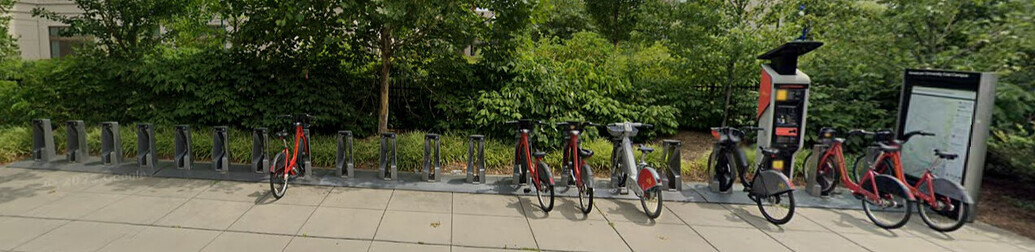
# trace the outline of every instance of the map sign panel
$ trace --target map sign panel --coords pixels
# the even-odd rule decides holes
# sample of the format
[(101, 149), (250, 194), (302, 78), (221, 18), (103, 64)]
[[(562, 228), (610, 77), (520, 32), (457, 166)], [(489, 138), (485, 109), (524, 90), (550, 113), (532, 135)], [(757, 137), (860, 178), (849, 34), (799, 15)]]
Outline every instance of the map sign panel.
[(923, 174), (926, 169), (930, 168), (937, 158), (934, 154), (935, 148), (945, 152), (960, 154), (960, 158), (953, 160), (942, 160), (937, 166), (932, 168), (932, 173), (938, 177), (949, 179), (962, 184), (966, 163), (965, 155), (970, 145), (977, 93), (973, 91), (915, 86), (910, 96), (908, 110), (909, 118), (906, 119), (903, 132), (920, 131), (925, 131), (937, 134), (933, 137), (915, 136), (903, 146), (902, 155), (903, 168), (906, 174), (917, 177)]

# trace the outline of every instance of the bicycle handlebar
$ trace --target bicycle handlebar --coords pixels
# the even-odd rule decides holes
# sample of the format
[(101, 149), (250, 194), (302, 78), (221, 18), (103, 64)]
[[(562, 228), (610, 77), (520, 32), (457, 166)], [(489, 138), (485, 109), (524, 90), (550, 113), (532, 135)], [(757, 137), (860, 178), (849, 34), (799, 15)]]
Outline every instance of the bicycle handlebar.
[(913, 131), (911, 132), (905, 133), (901, 139), (904, 142), (908, 142), (908, 140), (914, 136), (918, 135), (923, 136), (935, 136), (935, 134), (933, 133), (928, 132), (924, 131)]

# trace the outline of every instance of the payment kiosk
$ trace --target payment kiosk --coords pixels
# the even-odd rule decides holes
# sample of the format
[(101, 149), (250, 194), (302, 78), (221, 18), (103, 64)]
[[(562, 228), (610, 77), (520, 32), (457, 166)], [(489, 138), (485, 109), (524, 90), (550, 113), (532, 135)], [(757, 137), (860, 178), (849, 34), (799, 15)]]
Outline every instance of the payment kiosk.
[(810, 80), (809, 76), (797, 69), (797, 62), (799, 57), (823, 45), (823, 43), (814, 41), (793, 41), (784, 44), (758, 57), (758, 59), (770, 60), (769, 64), (762, 64), (761, 82), (759, 92), (759, 100), (757, 114), (758, 127), (763, 128), (759, 133), (757, 143), (759, 152), (755, 157), (762, 157), (761, 148), (767, 148), (779, 149), (779, 153), (769, 166), (773, 169), (781, 171), (789, 178), (793, 178), (794, 154), (803, 146)]

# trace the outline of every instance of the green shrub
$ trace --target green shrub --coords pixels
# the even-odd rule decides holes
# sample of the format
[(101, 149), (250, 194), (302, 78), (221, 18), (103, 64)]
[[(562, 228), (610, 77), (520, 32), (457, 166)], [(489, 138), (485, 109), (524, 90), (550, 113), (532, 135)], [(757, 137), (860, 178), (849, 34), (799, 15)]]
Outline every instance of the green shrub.
[(1029, 180), (1035, 180), (1035, 134), (1017, 125), (1017, 129), (1013, 131), (1001, 130), (993, 131), (992, 138), (989, 142), (989, 160), (993, 165), (990, 166), (994, 171), (1006, 174), (1011, 174), (1020, 175)]
[(6, 163), (15, 161), (19, 159), (29, 157), (32, 146), (32, 133), (29, 127), (8, 126), (6, 127), (0, 127), (0, 163)]
[[(537, 119), (551, 122), (571, 119), (592, 121), (602, 123), (633, 121), (655, 124), (657, 132), (672, 134), (677, 126), (675, 115), (678, 111), (671, 106), (659, 104), (646, 87), (649, 83), (632, 82), (631, 77), (638, 75), (636, 67), (644, 64), (629, 64), (638, 57), (647, 57), (651, 55), (639, 55), (634, 52), (629, 55), (617, 52), (609, 42), (598, 34), (587, 32), (575, 33), (571, 40), (544, 39), (538, 42), (526, 41), (516, 54), (514, 61), (514, 78), (505, 82), (500, 89), (480, 91), (469, 111), (473, 124), (479, 128), (491, 130), (501, 136), (514, 131), (504, 121), (519, 119)], [(654, 130), (643, 134), (646, 138), (655, 135)], [(538, 137), (536, 143), (546, 143), (545, 137)]]

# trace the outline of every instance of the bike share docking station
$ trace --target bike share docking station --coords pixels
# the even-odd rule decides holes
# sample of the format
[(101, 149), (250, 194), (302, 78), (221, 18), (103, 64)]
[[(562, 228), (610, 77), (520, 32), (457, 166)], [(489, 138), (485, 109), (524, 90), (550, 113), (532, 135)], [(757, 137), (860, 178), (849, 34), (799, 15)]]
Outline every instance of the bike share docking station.
[[(795, 153), (803, 146), (809, 93), (810, 80), (809, 76), (797, 69), (798, 58), (803, 55), (822, 46), (823, 42), (811, 41), (792, 41), (784, 44), (759, 56), (758, 59), (771, 61), (767, 64), (761, 64), (762, 70), (757, 115), (758, 127), (762, 128), (757, 137), (757, 147), (756, 162), (761, 162), (764, 148), (779, 150), (767, 166), (775, 170), (780, 171), (789, 179), (793, 178)], [(814, 181), (809, 181), (808, 189), (816, 185)]]
[(336, 176), (341, 177), (351, 178), (355, 177), (355, 172), (353, 145), (353, 135), (351, 131), (338, 131), (337, 138), (336, 165)]
[(85, 123), (81, 120), (72, 120), (67, 122), (66, 121), (67, 129), (67, 155), (66, 153), (67, 158), (70, 163), (85, 163), (89, 155), (89, 150), (86, 137)]
[[(437, 182), (441, 180), (441, 175), (440, 142), (440, 135), (431, 133), (425, 135), (424, 144), (424, 156), (421, 174), (421, 179), (430, 182)], [(433, 150), (434, 156), (430, 155)]]
[(252, 132), (251, 170), (261, 174), (263, 173), (267, 173), (270, 166), (270, 161), (268, 151), (268, 147), (269, 141), (267, 128), (254, 128)]
[(213, 128), (212, 166), (214, 170), (221, 173), (228, 173), (230, 165), (229, 131), (228, 126), (217, 126)]
[(178, 169), (191, 170), (193, 160), (191, 142), (191, 131), (189, 125), (176, 125), (174, 128), (174, 167)]
[(380, 135), (379, 167), (378, 178), (386, 180), (398, 180), (397, 151), (396, 133), (386, 132)]
[(118, 122), (101, 122), (101, 157), (102, 163), (106, 166), (118, 166), (122, 160), (122, 150), (120, 134)]
[(136, 157), (139, 168), (146, 169), (147, 174), (153, 174), (156, 170), (157, 159), (156, 154), (154, 126), (148, 123), (137, 124), (137, 153)]
[(678, 140), (671, 140), (667, 139), (663, 141), (663, 159), (666, 165), (666, 171), (662, 177), (662, 185), (664, 189), (674, 191), (683, 191), (683, 185), (681, 177), (681, 142)]
[(485, 144), (484, 142), (485, 138), (484, 135), (470, 135), (469, 140), (469, 145), (467, 157), (466, 178), (466, 182), (471, 183), (479, 183), (484, 184), (486, 183), (485, 168), (485, 157), (484, 148)]
[(32, 119), (33, 129), (33, 160), (36, 162), (50, 162), (56, 154), (53, 134), (53, 130), (49, 119)]

